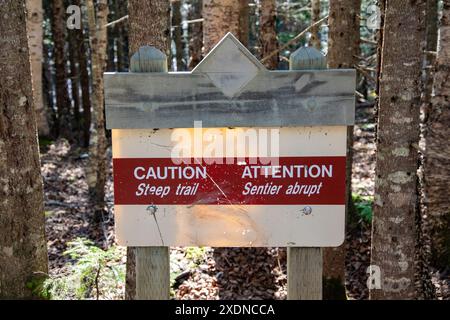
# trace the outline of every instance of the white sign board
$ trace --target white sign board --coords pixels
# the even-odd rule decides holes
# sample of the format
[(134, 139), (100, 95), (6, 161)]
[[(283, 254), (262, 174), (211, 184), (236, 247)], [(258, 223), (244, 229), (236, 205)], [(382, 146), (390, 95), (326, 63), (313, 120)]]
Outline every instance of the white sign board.
[(232, 36), (226, 36), (192, 73), (122, 73), (106, 74), (106, 106), (108, 127), (112, 129), (116, 235), (120, 245), (131, 246), (285, 246), (306, 247), (339, 246), (344, 240), (345, 216), (345, 195), (346, 127), (354, 122), (354, 70), (287, 71), (269, 72)]

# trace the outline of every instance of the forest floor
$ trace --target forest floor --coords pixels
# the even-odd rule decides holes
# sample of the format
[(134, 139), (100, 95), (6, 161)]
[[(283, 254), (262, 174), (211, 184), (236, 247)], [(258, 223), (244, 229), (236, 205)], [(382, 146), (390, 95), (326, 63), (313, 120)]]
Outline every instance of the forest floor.
[[(113, 198), (112, 178), (110, 172), (107, 185), (107, 213), (97, 223), (88, 200), (88, 191), (85, 172), (88, 162), (88, 156), (83, 150), (70, 147), (66, 141), (60, 140), (45, 147), (41, 157), (45, 191), (46, 229), (48, 243), (50, 276), (53, 298), (66, 299), (84, 298), (91, 299), (122, 299), (124, 292), (124, 274), (126, 258), (126, 248), (116, 246), (114, 237)], [(282, 248), (171, 248), (171, 264), (172, 296), (177, 299), (286, 299), (286, 250)], [(352, 188), (357, 197), (360, 214), (349, 221), (345, 245), (346, 249), (347, 299), (368, 299), (366, 271), (370, 261), (370, 222), (366, 219), (370, 214), (371, 198), (373, 194), (375, 153), (374, 135), (374, 124), (361, 122), (355, 126), (354, 157)], [(442, 275), (434, 273), (432, 279), (440, 299), (450, 299), (449, 279), (444, 280)], [(82, 238), (92, 241), (91, 245), (76, 240)], [(72, 255), (63, 253), (72, 248)], [(77, 251), (78, 256), (73, 255), (74, 247)]]

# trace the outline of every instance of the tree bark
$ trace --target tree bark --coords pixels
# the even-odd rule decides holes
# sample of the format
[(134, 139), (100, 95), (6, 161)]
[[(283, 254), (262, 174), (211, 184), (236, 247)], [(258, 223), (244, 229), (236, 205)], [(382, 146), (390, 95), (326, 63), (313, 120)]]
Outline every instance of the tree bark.
[[(190, 54), (189, 69), (192, 70), (202, 59), (203, 35), (202, 27), (202, 23), (193, 23), (189, 25), (189, 56)], [(193, 20), (198, 19), (202, 17), (202, 0), (192, 0), (189, 12), (189, 20)]]
[[(274, 51), (278, 49), (278, 44), (276, 30), (276, 0), (261, 0), (260, 5), (261, 5), (260, 24), (260, 32), (261, 52), (261, 56), (264, 57), (268, 55)], [(267, 68), (273, 70), (277, 69), (279, 57), (277, 53), (269, 59), (267, 59), (264, 63)]]
[(36, 111), (36, 118), (38, 130), (40, 136), (49, 136), (50, 132), (46, 111), (46, 107), (44, 106), (42, 82), (43, 40), (43, 29), (42, 25), (43, 21), (43, 13), (42, 0), (26, 0), (27, 12), (27, 22), (28, 42), (30, 53), (33, 87), (33, 98)]
[(169, 57), (171, 56), (170, 47), (170, 4), (168, 0), (161, 0), (143, 1), (129, 0), (128, 4), (129, 18), (129, 36), (130, 56), (134, 53), (138, 51), (139, 47), (146, 45), (155, 46)]
[(28, 285), (37, 285), (41, 278), (47, 274), (47, 251), (44, 230), (44, 217), (43, 186), (40, 171), (40, 164), (35, 116), (33, 103), (31, 71), (27, 38), (25, 0), (4, 0), (0, 6), (0, 40), (1, 44), (0, 57), (0, 71), (2, 78), (0, 85), (0, 235), (0, 299), (9, 298), (31, 298), (33, 294)]
[[(249, 35), (251, 34), (255, 36), (257, 38), (259, 34), (260, 28), (259, 24), (260, 16), (260, 10), (257, 5), (251, 5), (253, 6), (249, 6)], [(261, 57), (261, 49), (258, 42), (256, 41), (251, 41), (252, 43), (251, 47), (247, 47), (252, 53), (254, 55), (257, 57)], [(256, 1), (252, 3), (256, 4)], [(250, 44), (250, 38), (249, 40), (249, 46)]]
[[(118, 38), (117, 29), (117, 24), (107, 28), (107, 49), (106, 72), (117, 72), (116, 59), (116, 51), (115, 47), (117, 36)], [(109, 6), (109, 21), (115, 21), (119, 18), (116, 11), (116, 4), (117, 0), (108, 0)]]
[(433, 69), (435, 64), (438, 38), (438, 0), (427, 0), (426, 15), (426, 61), (424, 94), (423, 98), (425, 109), (425, 116), (424, 114), (425, 121), (427, 121), (430, 105), (433, 86)]
[[(44, 54), (43, 63), (42, 78), (43, 96), (44, 106), (46, 106), (46, 110), (48, 117), (50, 133), (50, 136), (54, 138), (58, 136), (58, 127), (56, 106), (54, 101), (53, 74), (53, 59), (52, 55), (53, 51), (53, 45), (49, 41), (43, 43), (43, 56)], [(43, 3), (44, 11), (44, 15), (43, 19), (51, 24), (53, 19), (52, 10), (52, 3), (45, 1)], [(52, 33), (51, 28), (44, 28), (44, 33), (43, 38), (52, 39)]]
[(376, 34), (377, 40), (377, 54), (376, 77), (376, 83), (375, 87), (376, 97), (376, 102), (374, 107), (375, 129), (375, 142), (377, 138), (378, 127), (377, 125), (378, 123), (378, 117), (379, 95), (380, 89), (381, 67), (382, 49), (383, 45), (384, 25), (385, 10), (386, 4), (386, 0), (378, 0), (378, 6), (380, 10), (380, 16), (379, 18), (380, 24)]
[[(311, 37), (309, 41), (309, 45), (312, 46), (318, 50), (321, 50), (320, 30), (320, 26), (316, 26), (310, 29)], [(311, 25), (320, 20), (320, 13), (321, 11), (320, 0), (311, 0)]]
[(181, 10), (181, 0), (177, 0), (172, 2), (172, 26), (174, 27), (173, 32), (173, 40), (175, 44), (175, 57), (176, 61), (177, 71), (184, 71), (183, 54), (182, 32), (182, 28), (181, 21), (182, 23)]
[(72, 97), (73, 115), (74, 115), (72, 129), (73, 127), (73, 132), (72, 136), (74, 137), (75, 141), (80, 142), (80, 129), (81, 125), (80, 108), (80, 86), (79, 67), (78, 63), (79, 59), (78, 52), (78, 47), (79, 43), (76, 42), (76, 38), (75, 33), (80, 32), (80, 31), (75, 29), (69, 31), (69, 47), (70, 69), (71, 95)]
[[(117, 51), (117, 68), (119, 72), (125, 72), (128, 68), (128, 59), (129, 61), (128, 54), (128, 23), (119, 23), (117, 27), (118, 28)], [(128, 15), (127, 2), (123, 1), (115, 1), (117, 13), (118, 11), (118, 16), (121, 18)]]
[(136, 259), (134, 247), (127, 247), (126, 273), (125, 294), (125, 300), (135, 300), (136, 294)]
[(250, 24), (249, 17), (249, 1), (247, 0), (240, 0), (239, 7), (240, 5), (239, 12), (239, 31), (238, 38), (243, 45), (247, 47), (248, 47), (249, 43), (249, 35), (250, 27), (249, 22)]
[(56, 95), (58, 130), (58, 134), (63, 137), (68, 139), (71, 138), (70, 113), (70, 103), (67, 88), (67, 73), (66, 69), (65, 44), (66, 13), (63, 0), (53, 0), (52, 5), (53, 16), (52, 23), (52, 29), (54, 45), (54, 50), (53, 54), (54, 58)]
[(354, 55), (359, 53), (360, 36), (359, 25), (359, 18), (361, 3), (360, 1), (350, 0), (342, 0), (338, 1), (332, 0), (330, 3), (328, 24), (329, 22), (329, 35), (328, 44), (329, 48), (327, 58), (328, 68), (353, 68), (357, 60)]
[[(90, 56), (89, 36), (84, 23), (84, 19), (81, 19), (81, 28), (75, 32), (74, 36), (75, 38), (76, 48), (78, 52), (79, 74), (81, 91), (81, 103), (83, 111), (83, 115), (81, 123), (82, 136), (83, 146), (88, 149), (90, 137), (91, 113), (90, 86), (89, 65), (88, 61)], [(85, 1), (77, 0), (73, 4), (81, 6)]]
[(226, 33), (231, 32), (238, 38), (240, 34), (240, 14), (240, 0), (203, 0), (203, 32), (204, 54), (208, 53), (223, 37)]
[[(140, 0), (128, 0), (129, 22), (129, 36), (130, 58), (142, 46), (149, 45), (153, 46), (164, 52), (170, 53), (170, 6), (168, 1), (164, 0), (157, 0), (146, 3)], [(126, 277), (125, 300), (134, 300), (136, 296), (136, 263), (135, 248), (131, 247), (127, 247)], [(168, 58), (171, 55), (167, 54)]]
[[(424, 189), (424, 176), (422, 173), (418, 182), (421, 193), (419, 193), (419, 204), (420, 210), (417, 210), (416, 217), (416, 250), (415, 254), (416, 268), (416, 289), (418, 293), (417, 299), (436, 299), (436, 289), (432, 281), (432, 268), (436, 266), (431, 263), (432, 239), (429, 235), (432, 233), (431, 222), (433, 221), (427, 211), (426, 201)], [(438, 19), (438, 0), (426, 0), (426, 41), (423, 78), (422, 109), (423, 115), (423, 120), (421, 124), (420, 146), (426, 142), (426, 134), (428, 115), (431, 108), (431, 98), (433, 86), (433, 69), (436, 59), (439, 17)], [(424, 157), (421, 157), (419, 172), (424, 172)]]
[(386, 2), (385, 12), (380, 85), (377, 145), (377, 156), (374, 203), (374, 213), (372, 229), (372, 241), (371, 264), (379, 267), (381, 272), (381, 289), (370, 288), (370, 299), (414, 299), (416, 295), (414, 279), (415, 263), (414, 259), (416, 232), (415, 219), (418, 205), (417, 186), (419, 123), (419, 113), (425, 25), (425, 0), (417, 1), (394, 0)]
[(107, 0), (99, 0), (97, 10), (95, 10), (93, 0), (87, 0), (87, 5), (89, 25), (89, 32), (91, 40), (91, 49), (93, 89), (92, 95), (93, 115), (91, 123), (89, 152), (90, 162), (87, 171), (87, 181), (96, 216), (98, 222), (100, 219), (100, 215), (104, 212), (105, 200), (105, 189), (107, 167), (106, 158), (106, 140), (104, 110), (104, 92), (103, 73), (106, 67), (107, 31), (104, 26), (107, 22), (108, 9)]
[(439, 50), (436, 63), (434, 78), (434, 95), (431, 100), (431, 106), (426, 124), (426, 139), (424, 173), (424, 180), (425, 202), (430, 229), (432, 265), (441, 270), (450, 267), (450, 199), (449, 195), (450, 185), (450, 147), (449, 143), (450, 131), (450, 6), (449, 2), (444, 2), (440, 29)]
[[(329, 68), (354, 68), (358, 61), (355, 57), (359, 54), (360, 32), (359, 17), (361, 4), (361, 0), (344, 0), (340, 1), (330, 1), (329, 14), (329, 30), (327, 64)], [(345, 299), (345, 243), (338, 248), (324, 248), (324, 299)], [(352, 167), (353, 145), (353, 126), (349, 126), (347, 130), (346, 194), (347, 216), (353, 208), (351, 189)]]

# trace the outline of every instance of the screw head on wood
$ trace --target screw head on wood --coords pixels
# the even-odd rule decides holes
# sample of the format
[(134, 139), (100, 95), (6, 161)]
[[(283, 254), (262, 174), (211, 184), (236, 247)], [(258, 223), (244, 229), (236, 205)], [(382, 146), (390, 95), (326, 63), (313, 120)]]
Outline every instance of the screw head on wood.
[(309, 206), (307, 206), (303, 208), (302, 211), (304, 214), (305, 215), (310, 215), (312, 212), (312, 208)]

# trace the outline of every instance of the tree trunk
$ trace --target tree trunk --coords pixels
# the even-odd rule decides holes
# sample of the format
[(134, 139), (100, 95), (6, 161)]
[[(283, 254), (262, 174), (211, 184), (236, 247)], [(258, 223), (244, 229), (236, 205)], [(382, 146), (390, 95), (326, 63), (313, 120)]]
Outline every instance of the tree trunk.
[[(202, 59), (203, 35), (202, 26), (202, 22), (198, 23), (191, 23), (189, 26), (189, 54), (190, 58), (189, 65), (189, 69), (192, 70)], [(202, 0), (191, 0), (191, 5), (188, 16), (189, 20), (201, 19), (202, 15)]]
[(170, 47), (170, 4), (168, 0), (159, 0), (145, 1), (129, 0), (128, 4), (129, 18), (129, 35), (130, 57), (134, 53), (138, 51), (139, 47), (146, 45), (155, 46), (169, 57), (171, 56)]
[(92, 95), (93, 115), (91, 124), (89, 154), (90, 162), (87, 171), (87, 181), (89, 188), (91, 199), (93, 203), (97, 221), (99, 221), (100, 217), (104, 210), (105, 200), (105, 189), (107, 167), (106, 158), (106, 140), (104, 112), (103, 73), (106, 67), (107, 31), (104, 26), (107, 22), (108, 9), (107, 0), (99, 0), (96, 13), (94, 7), (93, 0), (87, 0), (87, 5), (89, 25), (89, 31), (91, 40), (92, 60), (92, 68), (93, 90)]
[(63, 0), (53, 0), (52, 5), (53, 16), (52, 23), (52, 29), (54, 45), (54, 50), (53, 54), (54, 58), (55, 76), (56, 98), (58, 122), (58, 134), (65, 138), (71, 138), (70, 113), (70, 103), (67, 90), (67, 81), (66, 60), (64, 46), (65, 48), (65, 42), (66, 14)]
[[(117, 27), (118, 28), (117, 51), (117, 68), (119, 72), (123, 72), (128, 69), (128, 46), (127, 48), (128, 42), (128, 23), (119, 23)], [(120, 19), (128, 14), (127, 2), (123, 1), (116, 1), (115, 3), (117, 12)]]
[[(360, 0), (344, 0), (340, 1), (331, 1), (329, 9), (329, 30), (327, 64), (329, 68), (354, 68), (358, 61), (355, 56), (359, 55), (360, 32), (359, 17), (361, 4)], [(324, 248), (324, 299), (345, 299), (345, 243), (338, 248)], [(349, 126), (347, 130), (346, 194), (347, 216), (353, 208), (351, 189), (352, 167), (353, 143), (353, 126)]]
[(249, 6), (249, 36), (250, 34), (254, 36), (254, 37), (255, 38), (249, 39), (249, 45), (248, 49), (257, 57), (261, 57), (261, 49), (259, 45), (258, 38), (259, 33), (260, 29), (259, 23), (261, 10), (257, 6), (255, 1), (252, 3), (256, 5)]
[(208, 53), (223, 37), (226, 33), (231, 32), (238, 38), (240, 34), (239, 12), (240, 10), (240, 0), (203, 0), (203, 14), (204, 22), (203, 20), (204, 54)]
[(430, 107), (430, 101), (432, 93), (433, 83), (433, 75), (432, 71), (434, 67), (436, 59), (435, 53), (437, 49), (438, 35), (438, 0), (427, 0), (426, 17), (426, 50), (425, 81), (423, 101), (424, 101), (425, 123), (427, 120)]
[[(113, 72), (117, 71), (116, 60), (116, 51), (115, 47), (117, 36), (118, 38), (117, 29), (117, 24), (107, 28), (107, 49), (106, 72)], [(108, 0), (109, 4), (109, 21), (115, 21), (119, 18), (116, 11), (116, 5), (117, 0)]]
[(0, 71), (2, 78), (0, 85), (0, 179), (1, 183), (0, 194), (0, 299), (9, 298), (31, 298), (33, 294), (29, 287), (38, 285), (42, 277), (47, 274), (47, 251), (44, 230), (44, 217), (43, 186), (40, 171), (40, 165), (35, 116), (33, 101), (31, 71), (27, 38), (25, 0), (3, 0), (0, 6), (0, 35), (2, 43), (0, 53)]
[[(168, 1), (164, 0), (156, 0), (149, 3), (145, 3), (140, 0), (128, 0), (129, 24), (129, 36), (130, 58), (141, 46), (150, 45), (155, 47), (163, 52), (170, 53), (170, 6)], [(136, 265), (135, 248), (127, 246), (126, 280), (125, 297), (126, 301), (135, 299), (136, 293)], [(171, 55), (167, 54), (168, 58)]]
[(250, 29), (249, 20), (249, 1), (247, 0), (240, 0), (239, 7), (240, 5), (239, 12), (239, 31), (238, 38), (243, 45), (247, 47), (248, 47), (249, 43), (249, 33)]
[[(312, 28), (311, 29), (311, 37), (309, 41), (309, 45), (317, 49), (317, 50), (321, 50), (320, 30), (320, 26), (316, 26)], [(311, 25), (315, 23), (320, 20), (320, 15), (321, 9), (320, 4), (320, 0), (311, 0)]]
[[(54, 100), (53, 61), (52, 52), (53, 54), (53, 45), (48, 41), (43, 43), (43, 56), (44, 54), (43, 63), (42, 78), (43, 96), (44, 106), (46, 106), (47, 118), (49, 123), (50, 135), (52, 137), (57, 137), (58, 129), (56, 105)], [(50, 2), (45, 1), (43, 2), (44, 12), (44, 21), (48, 21), (51, 25), (53, 19), (52, 10), (52, 6)], [(43, 39), (52, 39), (52, 33), (51, 28), (44, 28), (44, 32)]]
[(50, 54), (51, 50), (49, 45), (44, 44), (43, 49), (44, 47), (43, 72), (42, 84), (43, 90), (43, 99), (44, 105), (48, 107), (46, 110), (49, 116), (49, 129), (51, 137), (57, 137), (57, 132), (56, 128), (57, 120), (53, 98), (52, 82), (51, 69), (51, 59)]
[(173, 40), (175, 44), (175, 49), (176, 67), (177, 67), (176, 71), (184, 71), (183, 56), (182, 30), (182, 26), (181, 24), (182, 20), (181, 13), (181, 0), (177, 0), (172, 2), (172, 16), (173, 36)]
[[(81, 18), (81, 28), (75, 32), (74, 36), (76, 39), (75, 41), (78, 52), (79, 74), (81, 91), (81, 103), (83, 110), (83, 115), (81, 123), (82, 137), (83, 145), (86, 149), (89, 145), (90, 136), (91, 114), (90, 85), (89, 66), (88, 62), (90, 54), (89, 41), (89, 36), (87, 31), (85, 28), (84, 20)], [(84, 1), (76, 0), (73, 4), (81, 6)]]
[(32, 73), (33, 89), (33, 98), (36, 111), (36, 118), (38, 131), (40, 136), (50, 136), (49, 126), (43, 99), (42, 77), (43, 43), (43, 29), (42, 25), (43, 21), (43, 13), (42, 0), (26, 0), (27, 12), (27, 22), (28, 42), (30, 53), (30, 57)]
[(327, 63), (329, 68), (353, 68), (357, 60), (354, 56), (359, 53), (360, 34), (359, 27), (359, 18), (361, 3), (360, 1), (350, 0), (343, 0), (339, 1), (330, 1), (329, 14), (329, 30)]
[(376, 97), (376, 103), (374, 107), (375, 131), (375, 142), (377, 138), (378, 127), (377, 125), (378, 123), (378, 117), (379, 95), (380, 89), (381, 67), (382, 49), (383, 45), (384, 25), (385, 10), (386, 4), (386, 0), (378, 0), (378, 6), (380, 10), (379, 24), (380, 22), (379, 28), (376, 33), (377, 41), (377, 54), (376, 77), (376, 83), (375, 87)]
[(136, 294), (136, 259), (134, 247), (127, 247), (126, 271), (125, 296), (125, 300), (135, 300)]
[[(260, 29), (261, 55), (263, 58), (278, 49), (278, 45), (276, 31), (276, 0), (261, 0)], [(272, 70), (277, 69), (279, 56), (277, 54), (268, 59), (264, 63), (267, 68)]]
[[(427, 210), (424, 188), (424, 175), (422, 173), (418, 182), (423, 192), (419, 194), (419, 205), (421, 210), (417, 210), (416, 217), (416, 250), (415, 254), (416, 268), (416, 289), (418, 293), (417, 299), (436, 299), (436, 289), (432, 280), (432, 266), (431, 262), (432, 239), (429, 235), (432, 233), (430, 223), (432, 220)], [(423, 116), (423, 120), (421, 124), (420, 146), (426, 142), (426, 130), (429, 111), (431, 107), (431, 98), (433, 86), (433, 69), (436, 58), (439, 18), (438, 20), (438, 0), (426, 0), (426, 41), (423, 78), (422, 108)], [(419, 171), (424, 172), (424, 160), (423, 156), (420, 163), (421, 167)]]
[(381, 274), (381, 289), (374, 287), (370, 289), (370, 299), (414, 299), (416, 295), (414, 279), (415, 263), (414, 259), (416, 234), (415, 219), (418, 205), (417, 186), (419, 123), (419, 115), (425, 19), (425, 0), (412, 2), (404, 0), (392, 0), (385, 3), (384, 28), (380, 86), (377, 145), (377, 156), (372, 237), (371, 265), (380, 267)]
[(81, 31), (75, 29), (69, 31), (69, 46), (70, 68), (71, 91), (73, 110), (73, 126), (72, 124), (73, 132), (73, 136), (77, 142), (80, 142), (80, 129), (81, 125), (80, 110), (80, 86), (79, 67), (78, 62), (79, 58), (78, 53), (78, 47), (79, 43), (76, 42), (76, 33)]
[(449, 2), (444, 2), (440, 30), (439, 48), (434, 77), (434, 96), (432, 97), (428, 120), (426, 124), (426, 139), (424, 173), (425, 204), (427, 208), (427, 215), (429, 220), (432, 255), (432, 265), (442, 270), (450, 266), (450, 199), (449, 195), (450, 185), (450, 147), (449, 143), (450, 131), (450, 6)]

